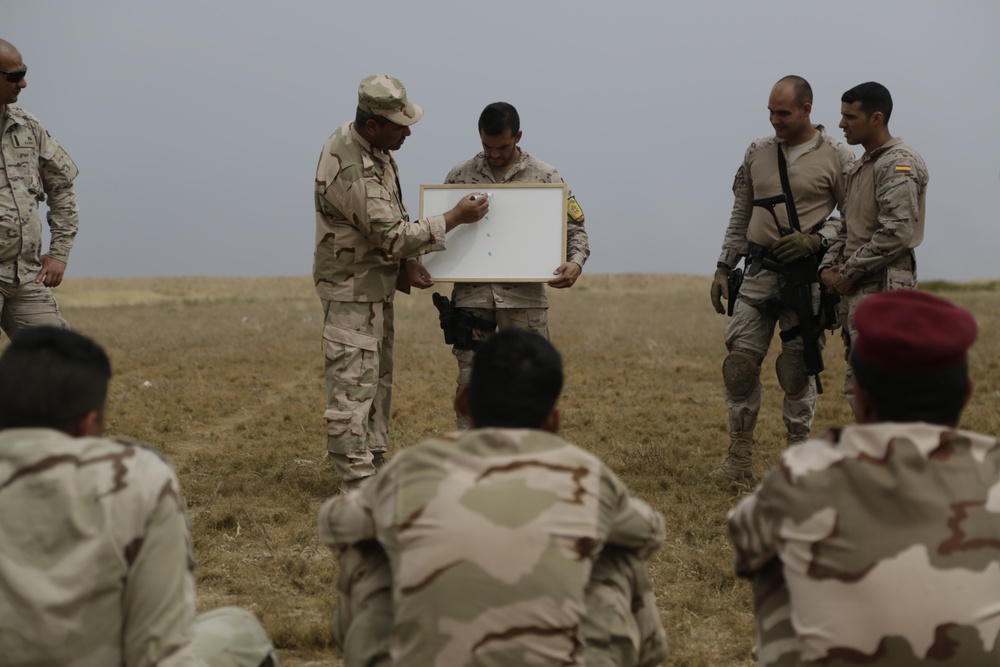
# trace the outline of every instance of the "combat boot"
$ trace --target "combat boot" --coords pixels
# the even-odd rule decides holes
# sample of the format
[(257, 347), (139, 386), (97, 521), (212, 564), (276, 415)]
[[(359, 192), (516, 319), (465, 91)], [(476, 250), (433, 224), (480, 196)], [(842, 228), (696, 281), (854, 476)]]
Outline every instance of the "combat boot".
[(735, 482), (750, 482), (754, 481), (752, 458), (753, 432), (733, 432), (731, 436), (731, 442), (729, 447), (727, 459), (710, 474), (711, 477), (722, 480), (729, 480)]
[(385, 458), (385, 452), (381, 451), (374, 451), (373, 454), (373, 458), (372, 463), (374, 467), (377, 471), (386, 465), (387, 461)]

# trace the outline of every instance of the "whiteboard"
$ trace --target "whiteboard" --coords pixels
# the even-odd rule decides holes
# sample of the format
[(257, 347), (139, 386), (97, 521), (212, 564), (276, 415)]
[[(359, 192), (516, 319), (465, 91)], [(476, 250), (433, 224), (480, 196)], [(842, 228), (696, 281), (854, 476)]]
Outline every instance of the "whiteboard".
[(562, 183), (534, 184), (420, 185), (420, 219), (447, 212), (463, 197), (480, 192), (490, 192), (489, 213), (479, 222), (461, 225), (446, 234), (446, 250), (424, 255), (421, 260), (436, 282), (547, 282), (554, 278), (553, 271), (565, 262), (568, 187)]

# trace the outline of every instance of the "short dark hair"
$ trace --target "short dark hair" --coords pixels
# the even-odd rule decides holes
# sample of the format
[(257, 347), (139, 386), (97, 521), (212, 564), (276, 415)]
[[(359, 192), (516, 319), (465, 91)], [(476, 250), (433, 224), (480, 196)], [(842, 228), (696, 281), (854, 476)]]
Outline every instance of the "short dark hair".
[(967, 360), (945, 370), (927, 371), (889, 372), (877, 368), (852, 351), (850, 362), (858, 384), (868, 392), (874, 413), (879, 421), (906, 422), (920, 421), (943, 426), (957, 426), (965, 404), (969, 383)]
[(40, 327), (20, 331), (0, 358), (0, 429), (41, 427), (54, 429), (69, 433), (78, 422), (93, 411), (103, 412), (111, 373), (110, 362), (104, 350), (94, 342), (78, 333), (53, 327)]
[(359, 128), (364, 127), (368, 120), (374, 120), (378, 123), (379, 127), (384, 127), (388, 121), (388, 118), (370, 112), (365, 110), (360, 107), (356, 108), (355, 127)]
[(558, 352), (551, 343), (539, 334), (513, 329), (504, 329), (489, 338), (475, 354), (468, 394), (469, 410), (475, 427), (528, 428), (541, 428), (555, 406), (562, 388), (563, 380), (562, 360)]
[(506, 130), (510, 130), (511, 135), (516, 135), (520, 129), (520, 123), (518, 111), (511, 104), (503, 102), (496, 102), (488, 105), (481, 114), (478, 123), (478, 130), (488, 136), (496, 136), (503, 135)]
[(851, 88), (842, 95), (841, 101), (849, 105), (859, 101), (861, 111), (869, 118), (873, 113), (879, 112), (883, 113), (884, 122), (887, 126), (891, 115), (893, 104), (890, 92), (885, 86), (876, 82), (866, 82)]
[(788, 75), (779, 80), (779, 83), (787, 83), (791, 84), (795, 95), (796, 102), (799, 106), (813, 102), (813, 92), (811, 86), (806, 79), (797, 75)]

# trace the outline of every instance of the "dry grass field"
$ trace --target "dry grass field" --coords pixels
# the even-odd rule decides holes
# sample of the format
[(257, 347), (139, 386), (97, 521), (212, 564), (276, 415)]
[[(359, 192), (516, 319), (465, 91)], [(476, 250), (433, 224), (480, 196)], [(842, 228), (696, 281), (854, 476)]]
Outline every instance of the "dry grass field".
[[(328, 624), (334, 605), (335, 561), (316, 538), (315, 517), (322, 500), (338, 488), (325, 459), (324, 400), (321, 346), (321, 309), (308, 277), (264, 278), (70, 279), (56, 292), (71, 326), (101, 342), (109, 350), (115, 371), (110, 400), (108, 432), (139, 438), (160, 448), (176, 463), (194, 530), (200, 609), (231, 603), (250, 608), (262, 618), (286, 666), (340, 664), (328, 640)], [(652, 575), (672, 650), (670, 666), (737, 666), (754, 664), (749, 587), (732, 575), (724, 517), (743, 492), (706, 478), (726, 453), (727, 430), (721, 372), (725, 319), (710, 308), (708, 277), (657, 275), (584, 276), (573, 290), (551, 293), (551, 335), (565, 358), (567, 381), (562, 401), (564, 437), (604, 458), (635, 492), (665, 514), (668, 541), (652, 563)], [(428, 290), (397, 300), (396, 369), (391, 446), (394, 451), (451, 428), (455, 362), (443, 342)], [(1000, 294), (995, 283), (928, 286), (974, 311), (983, 330), (970, 362), (977, 386), (962, 426), (995, 434), (1000, 432)], [(774, 461), (784, 443), (773, 351), (762, 374), (765, 392), (755, 457), (758, 475)], [(850, 420), (850, 412), (841, 392), (844, 363), (839, 335), (828, 341), (816, 431)]]

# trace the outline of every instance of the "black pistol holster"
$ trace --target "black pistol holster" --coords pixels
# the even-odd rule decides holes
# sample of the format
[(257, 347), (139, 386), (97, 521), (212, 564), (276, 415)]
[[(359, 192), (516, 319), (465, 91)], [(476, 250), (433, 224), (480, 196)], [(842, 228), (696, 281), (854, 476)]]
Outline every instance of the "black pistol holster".
[(443, 331), (446, 344), (454, 345), (454, 330), (455, 310), (451, 301), (447, 297), (443, 296), (439, 293), (435, 292), (432, 296), (433, 303), (439, 312), (439, 320), (440, 326)]
[(435, 292), (432, 297), (435, 306), (439, 312), (439, 322), (444, 334), (445, 343), (451, 345), (460, 350), (477, 350), (482, 341), (475, 338), (473, 334), (476, 329), (487, 334), (496, 331), (496, 323), (473, 315), (465, 309), (456, 307), (450, 299)]
[(741, 268), (733, 268), (728, 275), (728, 293), (729, 295), (727, 307), (727, 317), (733, 317), (735, 304), (744, 279), (744, 270)]

